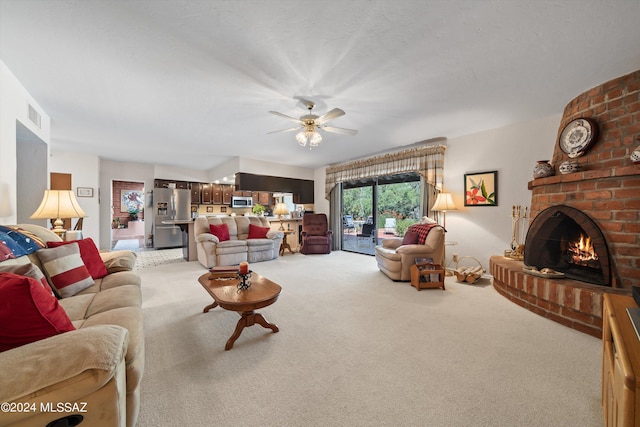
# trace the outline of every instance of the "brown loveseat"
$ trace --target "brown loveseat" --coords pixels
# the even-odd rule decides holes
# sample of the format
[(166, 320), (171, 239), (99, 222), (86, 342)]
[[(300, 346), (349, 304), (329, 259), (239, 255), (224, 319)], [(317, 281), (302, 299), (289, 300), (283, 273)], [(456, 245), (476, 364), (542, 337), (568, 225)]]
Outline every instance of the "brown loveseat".
[[(71, 415), (83, 417), (82, 425), (102, 427), (107, 426), (135, 426), (139, 412), (140, 384), (144, 368), (144, 347), (143, 318), (141, 308), (141, 283), (139, 275), (133, 271), (136, 255), (129, 250), (99, 253), (108, 274), (95, 280), (94, 284), (74, 295), (57, 300), (76, 329), (0, 352), (0, 401), (33, 409), (29, 411), (3, 412), (0, 416), (0, 426), (45, 426), (52, 421)], [(0, 262), (4, 276), (22, 277), (8, 271), (15, 267), (33, 264), (41, 271), (45, 270), (36, 252)], [(62, 241), (57, 235), (42, 227), (25, 224), (16, 226), (46, 242)], [(60, 404), (65, 405), (62, 411), (56, 410)]]

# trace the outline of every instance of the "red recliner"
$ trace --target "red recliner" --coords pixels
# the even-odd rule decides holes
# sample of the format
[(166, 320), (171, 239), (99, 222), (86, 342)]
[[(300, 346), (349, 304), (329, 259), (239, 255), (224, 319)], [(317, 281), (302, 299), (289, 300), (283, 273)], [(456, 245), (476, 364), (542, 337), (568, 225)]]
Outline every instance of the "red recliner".
[(326, 214), (305, 214), (302, 219), (302, 230), (301, 234), (302, 240), (300, 252), (303, 254), (328, 254), (331, 252), (332, 242), (332, 231), (328, 229), (328, 223)]

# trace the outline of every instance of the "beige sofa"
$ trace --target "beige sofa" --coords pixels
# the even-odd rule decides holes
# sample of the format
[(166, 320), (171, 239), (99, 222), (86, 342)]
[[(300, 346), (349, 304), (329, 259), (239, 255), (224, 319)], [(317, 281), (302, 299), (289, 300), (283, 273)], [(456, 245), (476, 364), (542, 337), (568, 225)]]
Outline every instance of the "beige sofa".
[(444, 228), (438, 226), (431, 229), (427, 235), (424, 244), (403, 244), (403, 238), (393, 238), (383, 239), (381, 245), (375, 248), (375, 256), (379, 269), (390, 278), (395, 281), (411, 281), (410, 266), (415, 263), (415, 259), (420, 258), (431, 258), (434, 263), (442, 265), (444, 253), (445, 233)]
[[(248, 239), (250, 224), (260, 227), (271, 227), (269, 222), (265, 217), (249, 216), (228, 216), (224, 217), (199, 217), (195, 220), (194, 229), (198, 260), (206, 268), (228, 265), (236, 265), (243, 261), (251, 263), (276, 259), (279, 255), (280, 246), (284, 237), (284, 232), (271, 230), (267, 233), (266, 238)], [(222, 241), (210, 232), (210, 224), (219, 225), (226, 224), (229, 231), (229, 240)]]
[[(3, 412), (0, 416), (0, 426), (44, 426), (53, 421), (69, 415), (81, 415), (84, 419), (81, 425), (94, 426), (135, 426), (139, 412), (140, 384), (144, 368), (144, 350), (143, 317), (141, 309), (141, 283), (139, 275), (133, 271), (136, 254), (130, 251), (100, 252), (109, 275), (95, 280), (95, 284), (73, 296), (57, 300), (76, 329), (5, 351), (0, 353), (0, 402), (8, 402), (30, 407), (36, 411)], [(32, 233), (45, 242), (61, 240), (57, 235), (42, 227), (26, 224), (17, 226)], [(1, 267), (31, 263), (43, 270), (38, 257), (35, 253), (0, 262)], [(48, 410), (48, 405), (61, 403), (74, 410), (70, 412)]]

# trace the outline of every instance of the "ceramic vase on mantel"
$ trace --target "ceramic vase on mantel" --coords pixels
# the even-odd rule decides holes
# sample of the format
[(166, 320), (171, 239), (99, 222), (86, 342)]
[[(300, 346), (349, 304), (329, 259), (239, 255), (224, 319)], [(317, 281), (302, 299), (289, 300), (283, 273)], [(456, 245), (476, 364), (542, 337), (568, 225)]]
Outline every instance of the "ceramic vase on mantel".
[(568, 160), (560, 164), (559, 170), (561, 174), (566, 174), (578, 172), (582, 170), (582, 168), (580, 164), (575, 161), (572, 161)]
[(552, 166), (548, 160), (541, 160), (534, 166), (533, 175), (534, 179), (538, 178), (542, 178), (554, 175), (554, 170)]

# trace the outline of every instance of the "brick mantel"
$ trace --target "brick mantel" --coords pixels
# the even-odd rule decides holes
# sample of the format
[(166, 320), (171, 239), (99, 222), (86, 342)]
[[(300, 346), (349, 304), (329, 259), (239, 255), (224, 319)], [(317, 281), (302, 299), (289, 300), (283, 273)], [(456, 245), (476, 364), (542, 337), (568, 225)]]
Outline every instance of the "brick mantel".
[(565, 205), (581, 210), (597, 223), (605, 236), (611, 253), (613, 277), (612, 283), (614, 287), (629, 288), (640, 284), (640, 164), (633, 163), (630, 157), (633, 150), (640, 145), (640, 70), (600, 85), (576, 97), (566, 106), (558, 132), (558, 138), (565, 125), (576, 118), (587, 117), (593, 119), (598, 124), (599, 136), (591, 148), (582, 156), (575, 159), (582, 167), (582, 171), (564, 175), (559, 173), (560, 163), (571, 159), (560, 149), (556, 139), (552, 163), (557, 175), (530, 181), (528, 187), (532, 191), (531, 216), (532, 220), (543, 210), (556, 205)]
[[(612, 274), (611, 287), (588, 285), (577, 281), (534, 278), (522, 272), (522, 262), (510, 262), (503, 257), (491, 257), (490, 269), (494, 279), (494, 286), (502, 295), (532, 311), (556, 321), (595, 336), (599, 335), (602, 323), (601, 314), (602, 294), (606, 292), (629, 293), (632, 286), (640, 286), (640, 165), (629, 159), (633, 150), (640, 145), (640, 70), (599, 85), (581, 94), (567, 104), (559, 128), (551, 163), (555, 171), (555, 176), (533, 179), (527, 186), (532, 192), (530, 217), (532, 221), (544, 210), (553, 206), (564, 205), (580, 210), (594, 221), (604, 236), (609, 248)], [(568, 123), (577, 118), (591, 118), (598, 124), (599, 137), (585, 154), (575, 159), (571, 159), (559, 148), (558, 139), (563, 129)], [(559, 171), (560, 164), (567, 160), (576, 160), (582, 171), (563, 175)], [(537, 159), (532, 159), (532, 169)]]

